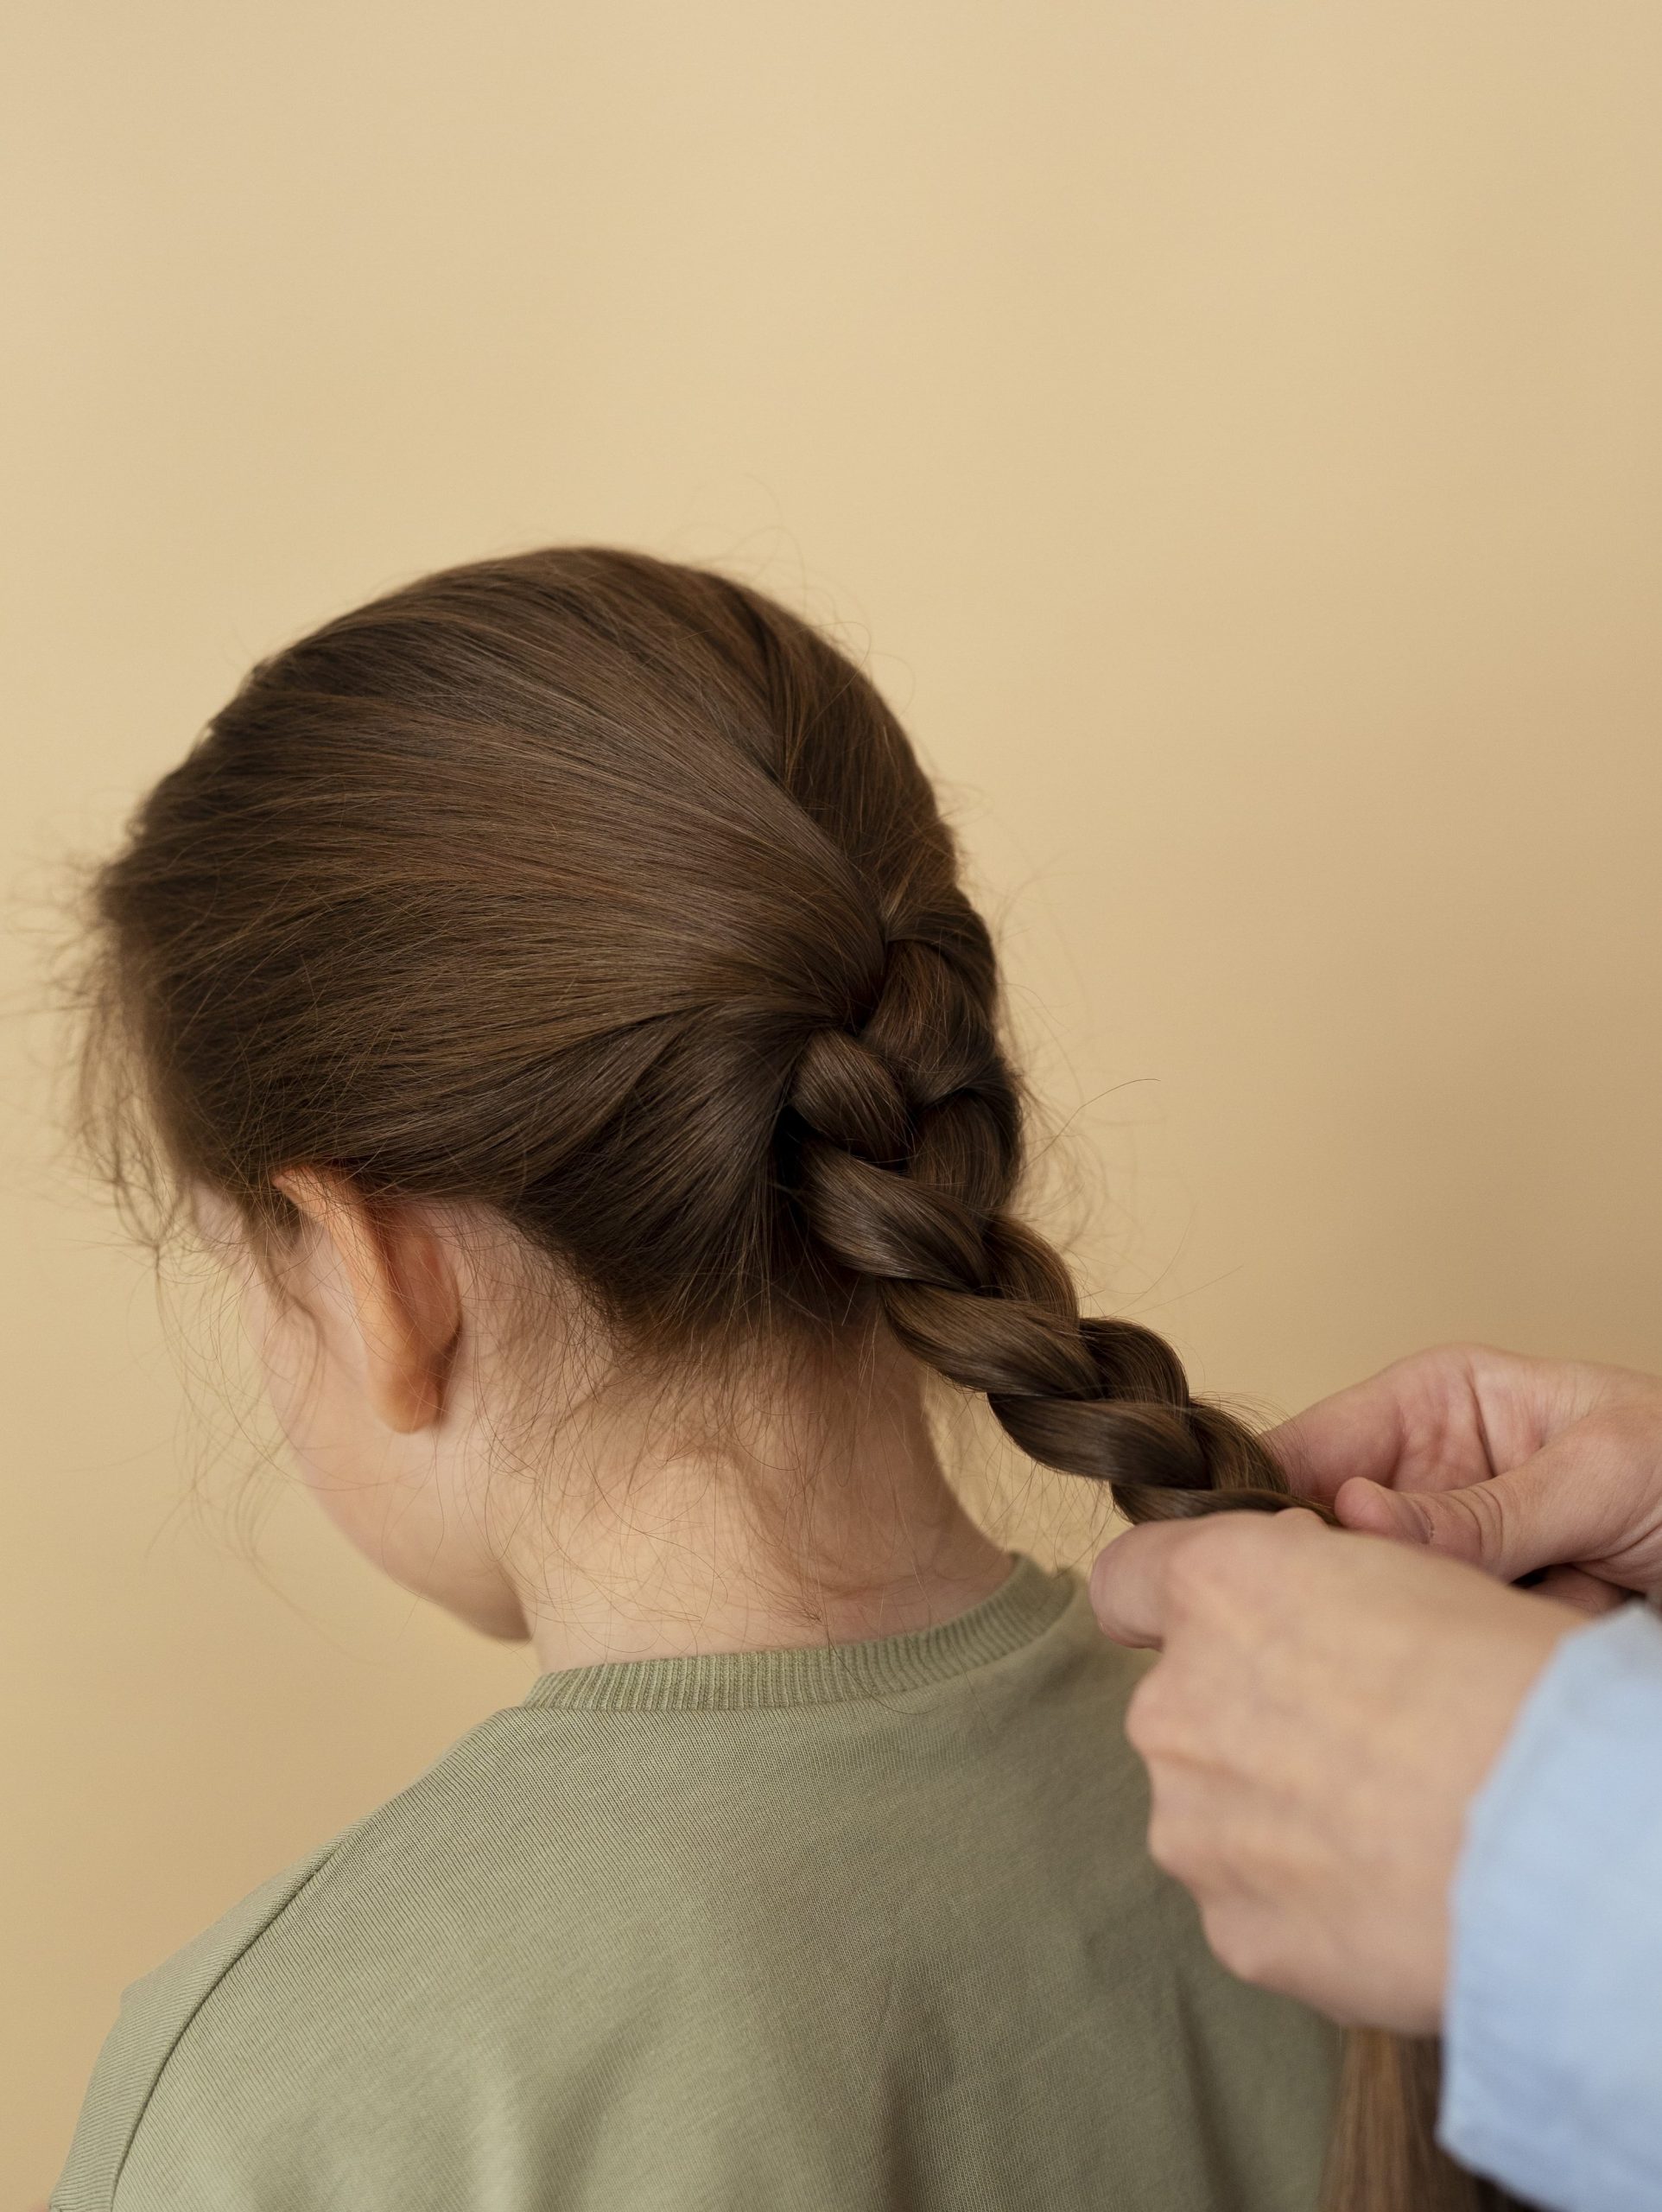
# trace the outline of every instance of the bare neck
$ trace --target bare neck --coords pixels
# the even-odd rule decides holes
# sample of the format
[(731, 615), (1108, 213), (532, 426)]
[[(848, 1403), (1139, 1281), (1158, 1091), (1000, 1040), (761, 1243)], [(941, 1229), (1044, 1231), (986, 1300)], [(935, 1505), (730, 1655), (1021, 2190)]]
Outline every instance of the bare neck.
[(681, 1423), (671, 1443), (643, 1415), (617, 1416), (591, 1433), (586, 1478), (557, 1486), (558, 1503), (513, 1560), (539, 1664), (545, 1673), (602, 1662), (848, 1643), (907, 1632), (952, 1618), (992, 1595), (1010, 1573), (1011, 1558), (976, 1527), (951, 1490), (933, 1444), (916, 1373), (898, 1353), (883, 1352), (853, 1372), (794, 1385), (690, 1444)]

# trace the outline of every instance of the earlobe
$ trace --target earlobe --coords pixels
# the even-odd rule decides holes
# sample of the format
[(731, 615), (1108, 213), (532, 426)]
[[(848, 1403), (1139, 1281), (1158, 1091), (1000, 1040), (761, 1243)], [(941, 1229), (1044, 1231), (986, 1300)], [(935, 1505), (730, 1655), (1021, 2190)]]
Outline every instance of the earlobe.
[(435, 1423), (442, 1414), (447, 1378), (460, 1325), (460, 1300), (454, 1270), (440, 1239), (409, 1209), (377, 1207), (336, 1172), (307, 1166), (279, 1171), (272, 1183), (329, 1236), (350, 1287), (365, 1358), (366, 1383), (377, 1416), (397, 1433), (412, 1433)]

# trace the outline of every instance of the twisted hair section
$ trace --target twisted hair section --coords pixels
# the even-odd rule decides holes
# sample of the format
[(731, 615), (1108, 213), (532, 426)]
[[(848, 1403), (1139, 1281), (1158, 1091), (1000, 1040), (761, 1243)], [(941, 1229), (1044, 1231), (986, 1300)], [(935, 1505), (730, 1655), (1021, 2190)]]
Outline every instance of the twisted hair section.
[[(1019, 1168), (1020, 1113), (1015, 1089), (995, 1037), (991, 999), (992, 950), (978, 920), (966, 911), (951, 931), (889, 922), (889, 956), (876, 1003), (857, 1029), (815, 1033), (797, 1065), (787, 1108), (796, 1130), (796, 1186), (815, 1240), (849, 1273), (873, 1284), (887, 1325), (916, 1357), (959, 1385), (985, 1394), (1002, 1427), (1022, 1449), (1047, 1466), (1112, 1484), (1117, 1503), (1133, 1521), (1177, 1517), (1228, 1507), (1276, 1510), (1290, 1502), (1285, 1479), (1264, 1447), (1229, 1414), (1193, 1399), (1177, 1355), (1154, 1333), (1130, 1321), (1082, 1316), (1071, 1274), (1055, 1251), (1007, 1211)], [(941, 946), (955, 939), (972, 957)]]

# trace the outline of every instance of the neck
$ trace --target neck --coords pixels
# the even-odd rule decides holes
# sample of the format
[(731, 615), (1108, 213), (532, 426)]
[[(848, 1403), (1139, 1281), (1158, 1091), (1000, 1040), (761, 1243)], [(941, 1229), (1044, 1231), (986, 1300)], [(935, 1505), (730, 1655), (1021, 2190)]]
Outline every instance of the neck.
[(847, 1643), (908, 1632), (949, 1618), (987, 1598), (1008, 1577), (1011, 1558), (977, 1528), (950, 1489), (934, 1447), (916, 1372), (900, 1354), (885, 1351), (858, 1367), (771, 1390), (740, 1419), (704, 1425), (691, 1443), (685, 1421), (673, 1422), (674, 1443), (637, 1412), (587, 1424), (582, 1464), (549, 1490), (560, 1502), (512, 1561), (540, 1667), (547, 1673), (594, 1662)]

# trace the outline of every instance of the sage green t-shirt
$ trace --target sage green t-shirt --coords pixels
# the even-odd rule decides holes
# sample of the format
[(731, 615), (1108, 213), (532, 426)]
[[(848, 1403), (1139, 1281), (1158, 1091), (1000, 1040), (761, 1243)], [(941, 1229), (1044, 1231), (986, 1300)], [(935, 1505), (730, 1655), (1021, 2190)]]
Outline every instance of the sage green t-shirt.
[(1235, 1982), (1209, 1959), (1191, 1903), (1146, 1857), (1145, 1782), (1122, 1737), (1123, 1708), (1141, 1663), (1098, 1637), (1082, 1584), (1021, 1560), (992, 1599), (940, 1627), (862, 1645), (593, 1666), (542, 1677), (521, 1705), (488, 1718), (399, 1796), (255, 1894), (130, 1992), (98, 2063), (54, 2205), (58, 2212), (1310, 2212), (1335, 2084), (1336, 2037), (1308, 2012)]

